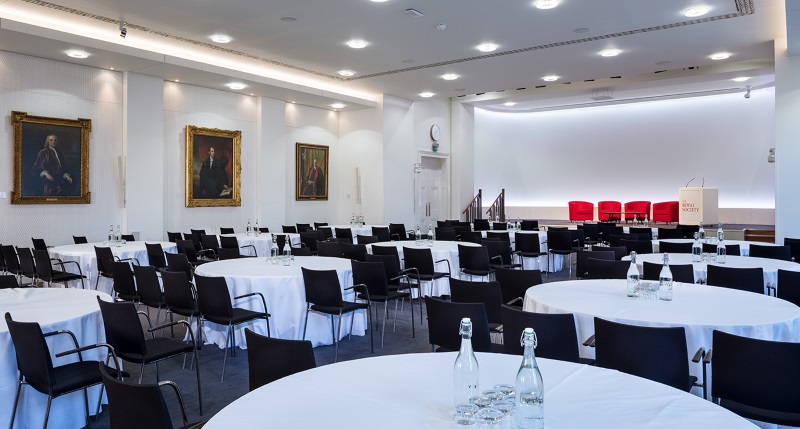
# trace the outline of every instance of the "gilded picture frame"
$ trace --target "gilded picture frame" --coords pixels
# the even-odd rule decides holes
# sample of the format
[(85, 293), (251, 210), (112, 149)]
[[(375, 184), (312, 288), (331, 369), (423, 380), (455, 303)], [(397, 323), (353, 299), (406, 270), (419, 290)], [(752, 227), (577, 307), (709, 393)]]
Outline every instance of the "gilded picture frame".
[(186, 161), (186, 180), (185, 203), (186, 207), (212, 207), (241, 206), (241, 185), (240, 181), (241, 165), (241, 131), (235, 131), (187, 125), (185, 131)]
[(329, 156), (329, 146), (301, 143), (296, 143), (296, 191), (295, 196), (297, 201), (306, 200), (328, 200)]
[(14, 169), (13, 188), (11, 195), (11, 204), (88, 204), (92, 201), (89, 189), (89, 135), (91, 131), (91, 119), (80, 118), (76, 120), (29, 115), (25, 112), (12, 111), (11, 117), (14, 136)]

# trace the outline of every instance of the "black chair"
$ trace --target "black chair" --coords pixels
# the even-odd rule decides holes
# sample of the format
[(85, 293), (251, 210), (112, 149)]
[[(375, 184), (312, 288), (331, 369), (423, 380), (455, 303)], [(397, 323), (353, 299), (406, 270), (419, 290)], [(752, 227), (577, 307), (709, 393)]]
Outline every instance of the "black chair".
[(486, 237), (484, 240), (502, 241), (506, 243), (510, 246), (511, 241), (509, 232), (505, 230), (496, 230), (492, 231), (486, 231)]
[(389, 255), (394, 257), (396, 261), (398, 268), (401, 266), (401, 260), (399, 256), (398, 248), (393, 245), (388, 246), (376, 245), (372, 245), (372, 255)]
[(589, 363), (593, 360), (579, 358), (579, 345), (574, 317), (572, 314), (548, 314), (528, 312), (511, 306), (503, 305), (501, 309), (501, 315), (503, 326), (504, 352), (508, 354), (523, 355), (523, 348), (519, 341), (524, 328), (532, 328), (536, 331), (537, 343), (535, 353), (537, 357), (560, 360), (578, 363)]
[(101, 365), (100, 372), (104, 386), (107, 392), (109, 408), (109, 417), (110, 427), (117, 429), (136, 429), (140, 428), (157, 429), (173, 429), (171, 416), (161, 389), (165, 386), (169, 386), (175, 394), (180, 409), (183, 424), (179, 429), (200, 429), (205, 422), (189, 424), (187, 418), (182, 396), (176, 384), (171, 381), (162, 381), (156, 384), (136, 384), (124, 382), (111, 375)]
[[(257, 257), (257, 248), (253, 245), (249, 245), (239, 246), (239, 243), (237, 237), (220, 236), (220, 252), (224, 249), (236, 250), (237, 254), (240, 254), (240, 249), (248, 248), (252, 248), (253, 255), (251, 256)], [(245, 257), (248, 255), (240, 255)]]
[(337, 239), (349, 239), (348, 243), (352, 243), (352, 229), (348, 228), (334, 228), (334, 234)]
[[(739, 256), (741, 253), (740, 244), (726, 244), (725, 249), (726, 247), (726, 255)], [(717, 253), (717, 244), (702, 243), (702, 251), (705, 253), (710, 253), (714, 254)]]
[(20, 265), (16, 250), (13, 245), (2, 245), (0, 248), (0, 253), (2, 253), (3, 258), (5, 266), (5, 271), (12, 274), (16, 276), (18, 281), (19, 281), (22, 275), (22, 271)]
[(495, 272), (495, 278), (498, 283), (499, 281), (503, 304), (521, 307), (524, 299), (525, 294), (529, 288), (543, 283), (540, 270), (519, 270), (498, 268)]
[(596, 259), (589, 257), (587, 261), (588, 270), (587, 279), (627, 279), (627, 271), (630, 266), (630, 262), (623, 261)]
[(140, 265), (138, 259), (134, 258), (130, 258), (120, 259), (114, 255), (110, 247), (102, 247), (94, 246), (98, 273), (95, 288), (97, 291), (99, 284), (99, 279), (104, 278), (113, 279), (113, 262), (135, 262), (136, 265)]
[(313, 256), (310, 249), (306, 247), (300, 246), (302, 247), (291, 247), (291, 254), (294, 256)]
[(299, 233), (315, 230), (312, 228), (311, 224), (303, 223), (296, 223), (297, 231)]
[(520, 229), (524, 231), (531, 231), (538, 230), (539, 228), (538, 220), (522, 220), (520, 225)]
[(88, 242), (86, 236), (73, 236), (74, 245), (75, 244), (87, 244)]
[[(673, 281), (692, 284), (695, 283), (694, 268), (692, 264), (678, 264), (672, 265), (671, 263), (670, 268), (673, 277)], [(660, 273), (663, 266), (662, 264), (654, 263), (643, 261), (643, 272), (642, 279), (650, 281), (658, 281), (660, 277)]]
[[(331, 316), (331, 331), (335, 348), (335, 363), (338, 359), (338, 347), (341, 334), (341, 324), (343, 314), (352, 313), (351, 317), (355, 318), (355, 311), (363, 309), (367, 311), (369, 322), (367, 328), (370, 332), (371, 349), (374, 353), (374, 347), (372, 329), (372, 317), (369, 300), (365, 302), (351, 302), (343, 300), (341, 288), (337, 272), (333, 270), (316, 271), (302, 268), (307, 306), (306, 315), (303, 331), (303, 340), (305, 337), (309, 313), (313, 311)], [(354, 290), (361, 293), (367, 293), (366, 288), (355, 285), (344, 289), (347, 290)], [(335, 323), (334, 316), (338, 314), (338, 330), (334, 333)], [(351, 321), (351, 335), (352, 333), (352, 319)]]
[(488, 219), (474, 219), (473, 222), (473, 230), (476, 231), (487, 231), (491, 229), (490, 227), (490, 223)]
[(547, 252), (542, 252), (540, 240), (538, 233), (518, 233), (515, 234), (515, 251), (520, 255), (521, 261), (525, 258), (535, 258), (538, 260), (543, 255), (547, 255)]
[[(704, 386), (697, 383), (697, 378), (689, 375), (688, 355), (685, 331), (683, 327), (645, 327), (622, 324), (594, 317), (594, 340), (597, 367), (613, 369), (626, 373), (649, 379), (687, 392), (694, 386)], [(693, 361), (698, 362), (705, 355), (702, 347), (695, 355)]]
[(316, 361), (311, 342), (303, 340), (292, 340), (273, 338), (261, 335), (245, 327), (245, 337), (248, 348), (249, 391), (252, 391), (262, 386), (287, 376), (316, 367)]
[(560, 255), (568, 258), (569, 272), (569, 277), (572, 277), (572, 266), (571, 255), (577, 252), (572, 239), (572, 236), (569, 230), (554, 230), (550, 228), (547, 233), (548, 251), (548, 277), (553, 265), (553, 255)]
[(234, 228), (220, 227), (220, 234), (235, 234)]
[[(162, 309), (166, 310), (166, 304), (164, 296), (157, 272), (155, 268), (151, 266), (133, 266), (133, 273), (136, 284), (136, 291), (139, 302), (147, 307), (149, 317), (149, 308), (156, 308), (157, 312), (155, 322), (159, 323)], [(165, 323), (166, 321), (166, 311), (165, 313)]]
[(777, 283), (782, 286), (777, 290), (776, 297), (793, 303), (796, 305), (800, 306), (800, 272), (791, 271), (779, 269), (777, 272)]
[(648, 227), (630, 227), (628, 231), (632, 234), (637, 234), (645, 240), (651, 240), (653, 239), (652, 232), (652, 228)]
[[(458, 244), (458, 254), (460, 270), (459, 277), (463, 274), (469, 275), (471, 280), (474, 276), (482, 277), (488, 277), (493, 274), (495, 270), (490, 265), (489, 254), (486, 246), (467, 246)], [(502, 241), (500, 245), (505, 245)]]
[(613, 251), (615, 256), (614, 259), (616, 260), (620, 260), (624, 257), (628, 255), (627, 249), (623, 246), (591, 246), (591, 251)]
[[(11, 411), (9, 428), (15, 428), (14, 421), (23, 385), (28, 385), (48, 397), (47, 407), (45, 412), (43, 428), (47, 428), (52, 400), (70, 393), (83, 390), (84, 397), (86, 424), (89, 425), (89, 413), (87, 388), (102, 383), (102, 379), (99, 369), (103, 364), (93, 360), (84, 361), (81, 352), (101, 347), (106, 347), (116, 363), (117, 361), (113, 349), (104, 343), (81, 347), (77, 341), (75, 334), (67, 330), (61, 330), (43, 333), (38, 323), (14, 321), (10, 313), (5, 312), (5, 321), (14, 346), (19, 376), (13, 407)], [(60, 357), (78, 353), (78, 361), (56, 367), (53, 366), (51, 353), (45, 338), (66, 333), (71, 339), (74, 349), (58, 353), (54, 356)], [(26, 427), (25, 421), (16, 427)], [(98, 400), (98, 412), (101, 405)]]
[(174, 314), (178, 314), (187, 318), (187, 322), (191, 324), (193, 317), (197, 330), (195, 338), (200, 338), (200, 326), (199, 321), (200, 313), (197, 302), (197, 295), (195, 287), (187, 278), (182, 271), (166, 271), (161, 273), (166, 311), (165, 317), (169, 316), (170, 322), (174, 322)]
[(121, 234), (121, 239), (127, 242), (134, 242), (135, 240), (135, 238), (133, 234)]
[(130, 264), (127, 262), (112, 262), (113, 284), (113, 295), (118, 300), (136, 303), (140, 302), (133, 273)]
[(429, 341), (433, 351), (458, 351), (461, 343), (461, 336), (459, 332), (460, 325), (462, 318), (470, 318), (472, 325), (472, 342), (473, 350), (477, 352), (491, 352), (493, 348), (490, 333), (485, 307), (482, 303), (455, 303), (432, 297), (425, 297), (428, 322)]
[(209, 252), (202, 250), (198, 250), (198, 249), (192, 240), (178, 240), (177, 247), (179, 252), (185, 255), (190, 264), (194, 267), (214, 260), (213, 255), (210, 259), (208, 258)]
[(206, 233), (204, 229), (190, 229), (190, 233), (188, 237), (184, 234), (185, 239), (190, 240), (194, 243), (196, 249), (200, 250), (203, 249), (202, 238)]
[[(307, 230), (299, 233), (301, 243), (310, 250), (312, 254), (317, 254), (318, 251), (317, 244), (318, 241), (324, 241), (324, 235), (321, 231)], [(317, 235), (322, 235), (322, 239)]]
[(165, 253), (160, 243), (145, 243), (146, 250), (148, 258), (149, 265), (153, 267), (158, 270), (162, 270), (166, 268), (167, 264), (164, 254)]
[(7, 274), (3, 275), (0, 275), (0, 289), (7, 289), (16, 288), (20, 287), (16, 276), (11, 274)]
[(290, 240), (288, 236), (289, 235), (279, 234), (273, 234), (273, 237), (278, 247), (279, 253), (279, 254), (283, 254), (283, 251), (288, 241), (290, 246), (291, 246)]
[[(36, 271), (40, 280), (48, 283), (49, 287), (53, 282), (62, 283), (66, 288), (69, 281), (80, 280), (82, 289), (85, 289), (84, 281), (86, 277), (82, 275), (79, 264), (75, 261), (70, 261), (64, 262), (59, 259), (51, 259), (47, 250), (34, 250), (33, 255), (36, 265)], [(75, 263), (79, 272), (76, 274), (65, 271), (65, 263)], [(52, 260), (61, 266), (61, 270), (55, 270), (52, 266)]]
[(573, 247), (576, 251), (585, 248), (586, 244), (584, 232), (582, 229), (571, 229), (567, 231), (569, 231), (571, 238)]
[(711, 264), (707, 266), (707, 284), (711, 286), (718, 286), (752, 292), (760, 294), (764, 294), (765, 285), (764, 284), (763, 269), (759, 267), (757, 268), (735, 268), (727, 267)]
[(588, 260), (589, 258), (613, 261), (615, 260), (615, 252), (611, 251), (578, 250), (576, 257), (576, 278), (588, 278), (589, 269)]
[(624, 228), (619, 226), (614, 223), (598, 223), (598, 231), (600, 240), (606, 243), (608, 243), (610, 239), (611, 235), (616, 235), (623, 234)]
[(342, 254), (344, 258), (362, 262), (366, 261), (365, 257), (367, 253), (366, 245), (362, 244), (341, 243), (340, 246), (341, 246)]
[(462, 231), (459, 235), (460, 241), (465, 242), (469, 242), (473, 243), (480, 244), (483, 239), (481, 231)]
[(656, 230), (658, 230), (658, 239), (680, 239), (684, 238), (684, 234), (682, 228), (664, 228), (660, 227)]
[(240, 324), (262, 319), (266, 320), (267, 335), (270, 336), (269, 312), (263, 294), (255, 292), (233, 297), (234, 301), (252, 297), (259, 297), (264, 311), (255, 311), (234, 307), (231, 299), (231, 295), (224, 277), (209, 277), (197, 275), (195, 277), (198, 308), (201, 314), (200, 325), (207, 321), (226, 327), (226, 340), (224, 351), (223, 367), (220, 381), (224, 381), (224, 376), (229, 346), (232, 354), (235, 358), (236, 338), (233, 327)]
[(390, 234), (390, 239), (393, 241), (399, 241), (406, 240), (407, 236), (407, 230), (404, 224), (396, 224), (390, 223), (388, 227)]
[[(408, 277), (417, 282), (420, 288), (420, 292), (422, 296), (431, 295), (433, 287), (433, 282), (444, 277), (449, 277), (452, 270), (450, 266), (449, 260), (445, 259), (434, 261), (430, 248), (415, 248), (403, 247), (405, 269), (415, 268), (413, 271), (408, 272)], [(448, 271), (444, 272), (436, 271), (436, 264), (446, 263)], [(422, 286), (422, 282), (429, 282), (430, 286), (429, 293), (425, 294)]]
[[(786, 245), (782, 246), (775, 246), (751, 244), (749, 250), (749, 257), (758, 257), (765, 258), (788, 261), (792, 261), (792, 256), (790, 246)], [(728, 246), (726, 244), (726, 252)]]
[(492, 222), (491, 225), (491, 229), (496, 231), (501, 230), (507, 230), (509, 225), (505, 222)]
[(268, 227), (259, 227), (258, 229), (260, 233), (268, 233), (270, 232)]
[(38, 276), (32, 252), (30, 248), (24, 248), (16, 247), (16, 253), (19, 259), (21, 277), (26, 277), (31, 279), (30, 285), (35, 286), (38, 284)]
[(33, 238), (30, 240), (32, 240), (33, 250), (46, 250), (52, 246), (47, 246), (44, 240), (45, 239), (41, 239)]
[(378, 238), (377, 236), (369, 235), (357, 235), (356, 238), (357, 244), (363, 245), (375, 243), (379, 242)]
[(458, 303), (480, 303), (484, 304), (488, 324), (491, 331), (501, 333), (503, 328), (503, 324), (500, 313), (500, 308), (503, 303), (503, 299), (499, 282), (495, 281), (485, 282), (473, 282), (450, 278), (450, 287), (451, 301)]
[(174, 254), (172, 253), (165, 253), (166, 258), (167, 262), (167, 266), (165, 271), (172, 272), (179, 272), (184, 274), (188, 281), (192, 281), (193, 275), (194, 267), (189, 261), (186, 255), (181, 253)]
[(168, 240), (169, 241), (175, 243), (177, 243), (178, 240), (182, 240), (183, 238), (181, 233), (177, 232), (167, 232)]
[(201, 237), (202, 249), (203, 255), (207, 258), (213, 260), (218, 260), (219, 241), (216, 235), (204, 235)]
[(316, 230), (318, 230), (322, 227), (328, 226), (328, 223), (326, 222), (315, 222), (313, 223), (315, 231)]
[(639, 241), (641, 237), (637, 234), (626, 234), (613, 234), (608, 237), (608, 242), (610, 246), (625, 246), (621, 242), (622, 240)]
[(652, 254), (653, 250), (652, 241), (648, 240), (646, 241), (634, 240), (620, 240), (619, 245), (625, 247), (628, 254), (635, 251), (638, 254)]
[[(402, 299), (411, 298), (411, 292), (400, 292), (396, 290), (391, 290), (386, 268), (383, 262), (364, 262), (352, 260), (353, 283), (358, 286), (364, 286), (364, 292), (357, 293), (357, 298), (363, 300), (373, 302), (382, 302), (384, 305), (384, 313), (381, 336), (381, 346), (383, 349), (386, 323), (388, 318), (388, 303)], [(411, 306), (411, 317), (412, 337), (415, 337), (414, 316), (413, 303)], [(397, 314), (397, 304), (395, 309), (394, 331), (396, 328)]]
[(292, 233), (293, 234), (298, 234), (297, 229), (296, 227), (292, 225), (288, 226), (286, 225), (282, 225), (282, 232), (286, 234)]
[(599, 228), (598, 224), (594, 223), (585, 223), (577, 225), (577, 229), (583, 230), (584, 234), (585, 244), (588, 245), (592, 245), (597, 244), (601, 242), (599, 235)]
[(796, 262), (800, 262), (800, 239), (794, 238), (784, 238), (784, 245), (789, 246), (791, 255), (792, 256), (792, 260)]
[(435, 236), (436, 240), (441, 241), (457, 241), (458, 237), (455, 230), (451, 228), (439, 228), (437, 227), (434, 232), (435, 232)]
[[(692, 252), (693, 243), (689, 242), (683, 243), (660, 241), (659, 244), (659, 253), (686, 253), (691, 254)], [(716, 250), (714, 248), (714, 253)]]
[[(175, 356), (193, 353), (193, 358), (196, 362), (195, 366), (198, 392), (199, 411), (202, 416), (202, 394), (200, 376), (199, 359), (197, 359), (197, 347), (194, 335), (187, 322), (182, 320), (153, 327), (148, 329), (151, 338), (146, 338), (137, 312), (133, 303), (123, 302), (106, 302), (97, 297), (100, 308), (104, 326), (106, 339), (109, 345), (114, 348), (117, 356), (124, 361), (140, 364), (139, 384), (141, 384), (145, 366), (154, 363), (156, 364), (156, 380), (159, 380), (158, 362)], [(154, 337), (153, 332), (171, 327), (177, 324), (184, 325), (192, 340), (189, 344), (166, 337)]]
[(343, 254), (340, 241), (320, 241), (316, 243), (318, 256), (327, 257), (333, 257), (342, 258)]
[(372, 235), (377, 237), (379, 242), (384, 242), (391, 241), (391, 236), (390, 231), (388, 227), (376, 227), (372, 226)]
[(437, 223), (436, 227), (442, 229), (451, 229), (453, 225), (454, 224), (450, 221), (448, 220), (440, 221), (442, 220), (437, 220)]
[(522, 268), (522, 263), (514, 263), (514, 255), (519, 254), (512, 251), (509, 241), (487, 239), (483, 240), (482, 244), (487, 250), (489, 256), (490, 266), (495, 269), (502, 268), (511, 269)]
[(769, 423), (795, 427), (800, 425), (800, 396), (797, 392), (797, 387), (800, 383), (800, 368), (797, 364), (800, 360), (800, 343), (771, 341), (738, 336), (715, 330), (712, 337), (713, 343), (713, 352), (709, 350), (706, 361), (710, 360), (713, 377), (711, 392), (712, 401), (742, 417)]

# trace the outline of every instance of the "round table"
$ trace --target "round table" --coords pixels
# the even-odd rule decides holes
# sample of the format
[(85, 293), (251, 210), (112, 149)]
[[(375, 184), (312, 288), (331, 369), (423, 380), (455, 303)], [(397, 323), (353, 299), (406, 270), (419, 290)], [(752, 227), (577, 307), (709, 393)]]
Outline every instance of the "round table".
[[(777, 287), (777, 270), (800, 271), (800, 264), (793, 262), (773, 259), (753, 257), (735, 256), (727, 255), (725, 264), (710, 263), (717, 265), (733, 268), (762, 268), (764, 274), (765, 294), (767, 294), (767, 283)], [(706, 281), (708, 261), (696, 262), (692, 262), (692, 255), (683, 253), (669, 253), (669, 260), (670, 264), (692, 264), (694, 268), (695, 283), (701, 280)], [(663, 264), (663, 254), (659, 253), (653, 254), (643, 254), (637, 255), (637, 264), (641, 274), (643, 271), (643, 262)], [(626, 256), (621, 259), (629, 261), (631, 256)]]
[[(712, 333), (715, 329), (737, 335), (766, 340), (800, 342), (800, 307), (786, 301), (769, 296), (731, 289), (704, 285), (674, 283), (673, 301), (644, 301), (626, 297), (626, 280), (580, 280), (548, 283), (529, 288), (524, 299), (524, 310), (540, 313), (571, 313), (575, 315), (578, 339), (582, 342), (594, 334), (594, 316), (616, 322), (642, 326), (680, 326), (685, 327), (689, 358), (701, 347), (707, 349), (712, 347)], [(581, 346), (581, 356), (593, 357), (594, 349)]]
[[(104, 301), (111, 301), (111, 296), (101, 292), (68, 288), (18, 288), (0, 290), (0, 317), (9, 312), (15, 321), (40, 323), (43, 333), (59, 330), (70, 330), (75, 334), (81, 347), (104, 341), (104, 330), (96, 297), (100, 296)], [(16, 355), (4, 316), (0, 318), (0, 350), (3, 350), (0, 360), (0, 403), (4, 404), (0, 413), (0, 427), (8, 427), (18, 379)], [(76, 429), (85, 426), (83, 393), (75, 392), (53, 400), (49, 419), (48, 428)], [(15, 428), (41, 427), (47, 404), (47, 396), (37, 392), (30, 386), (24, 386), (15, 420)], [(77, 355), (56, 358), (54, 354), (76, 348), (68, 335), (56, 335), (47, 339), (54, 367), (77, 361)], [(100, 390), (99, 386), (89, 389), (89, 410), (94, 414)], [(82, 353), (85, 360), (99, 359), (103, 353), (99, 349)]]
[[(177, 247), (175, 243), (169, 242), (156, 242), (132, 241), (118, 246), (110, 245), (102, 242), (66, 245), (54, 247), (49, 249), (51, 257), (60, 259), (64, 261), (74, 261), (78, 263), (84, 276), (86, 276), (86, 288), (93, 288), (97, 281), (98, 274), (95, 247), (110, 247), (114, 255), (120, 259), (136, 258), (142, 266), (149, 264), (145, 243), (154, 244), (160, 244), (163, 250), (170, 253), (177, 253)], [(102, 281), (98, 284), (98, 289), (107, 293), (112, 293), (112, 280)], [(65, 264), (66, 271), (77, 273), (74, 264)], [(60, 266), (53, 267), (60, 270)]]
[[(749, 249), (751, 244), (767, 246), (777, 246), (773, 243), (758, 242), (739, 240), (725, 240), (726, 245), (740, 245), (740, 256), (749, 256)], [(663, 239), (659, 240), (652, 240), (653, 250), (654, 253), (660, 253), (660, 242), (679, 243), (694, 243), (694, 239)], [(716, 245), (717, 243), (716, 239), (707, 242), (709, 244)]]
[[(233, 402), (216, 414), (204, 427), (208, 429), (236, 428), (240, 429), (272, 427), (279, 428), (403, 428), (451, 429), (455, 427), (453, 420), (453, 365), (456, 353), (418, 353), (367, 358), (323, 366), (286, 377), (256, 389)], [(545, 427), (562, 429), (611, 428), (619, 429), (704, 427), (754, 429), (753, 424), (723, 408), (693, 395), (655, 382), (606, 369), (547, 359), (537, 359), (543, 377), (545, 389)], [(477, 353), (480, 370), (480, 390), (486, 390), (497, 384), (513, 384), (522, 357), (503, 354)]]
[[(313, 270), (336, 270), (344, 293), (344, 300), (352, 301), (354, 296), (353, 292), (343, 290), (352, 285), (352, 271), (350, 259), (323, 257), (295, 257), (291, 266), (274, 265), (264, 257), (225, 260), (207, 263), (197, 267), (195, 273), (202, 276), (225, 277), (232, 297), (257, 292), (264, 295), (270, 314), (270, 328), (272, 337), (287, 339), (302, 339), (306, 310), (305, 293), (301, 267)], [(330, 328), (330, 317), (312, 311), (309, 316), (306, 337), (315, 346), (333, 343)], [(205, 341), (225, 347), (225, 327), (208, 322), (204, 322)], [(257, 333), (266, 335), (266, 324), (257, 320), (254, 324), (241, 324), (235, 329), (236, 343), (246, 349), (244, 328), (249, 326)], [(235, 306), (252, 310), (264, 311), (260, 297), (251, 297), (233, 302)], [(366, 328), (366, 313), (361, 311), (356, 312), (353, 335), (364, 335)], [(341, 321), (349, 328), (351, 316), (344, 316)], [(350, 329), (341, 329), (343, 337), (348, 334)]]

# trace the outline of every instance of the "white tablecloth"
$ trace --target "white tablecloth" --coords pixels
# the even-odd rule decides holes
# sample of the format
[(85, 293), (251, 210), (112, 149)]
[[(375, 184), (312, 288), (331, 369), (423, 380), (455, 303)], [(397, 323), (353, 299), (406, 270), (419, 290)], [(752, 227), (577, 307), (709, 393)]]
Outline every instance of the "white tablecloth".
[[(118, 247), (111, 246), (101, 243), (76, 244), (59, 246), (49, 249), (51, 257), (58, 258), (64, 261), (76, 261), (80, 265), (82, 273), (86, 277), (85, 284), (87, 289), (94, 288), (98, 274), (96, 255), (94, 247), (111, 247), (112, 253), (120, 259), (135, 258), (143, 265), (148, 265), (149, 261), (144, 241), (132, 241)], [(112, 293), (112, 279), (101, 279), (98, 286), (98, 290), (108, 293)], [(158, 242), (166, 252), (173, 253), (177, 252), (176, 244), (171, 242)], [(77, 273), (74, 264), (65, 264), (66, 271)], [(152, 244), (155, 242), (146, 242)]]
[[(246, 233), (236, 233), (234, 234), (224, 234), (224, 236), (232, 237), (236, 237), (240, 247), (240, 253), (243, 255), (265, 257), (265, 258), (269, 256), (273, 241), (273, 235), (270, 233), (262, 233), (257, 236), (253, 235), (248, 236)], [(298, 246), (300, 242), (300, 238), (299, 234), (278, 234), (281, 235), (288, 235), (292, 245), (294, 246)], [(249, 245), (255, 246), (258, 255), (254, 255), (252, 247), (241, 248), (241, 246), (251, 246)]]
[[(8, 428), (18, 379), (17, 363), (14, 349), (4, 316), (8, 311), (15, 321), (38, 322), (44, 333), (64, 329), (73, 331), (81, 347), (104, 341), (104, 330), (96, 295), (109, 302), (112, 298), (105, 293), (86, 290), (55, 288), (0, 289), (0, 348), (2, 352), (0, 362), (0, 427)], [(83, 395), (81, 391), (71, 393), (53, 400), (48, 425), (48, 429), (76, 429), (85, 425)], [(37, 428), (42, 426), (48, 397), (24, 385), (15, 421), (15, 428)], [(77, 361), (77, 355), (55, 358), (55, 354), (75, 348), (68, 335), (57, 335), (47, 339), (54, 367)], [(91, 414), (95, 413), (100, 386), (89, 390), (89, 406)], [(91, 351), (82, 353), (85, 360), (96, 359), (105, 352)]]
[(369, 236), (373, 235), (372, 232), (372, 227), (388, 228), (388, 225), (365, 225), (361, 226), (341, 225), (331, 225), (325, 226), (319, 228), (330, 228), (332, 233), (333, 237), (336, 237), (335, 228), (346, 228), (351, 230), (352, 235), (354, 244), (357, 243), (357, 235), (362, 235)]
[[(304, 285), (301, 267), (314, 270), (337, 270), (342, 289), (352, 286), (352, 272), (350, 260), (341, 258), (319, 257), (296, 257), (292, 266), (272, 265), (264, 257), (227, 260), (208, 263), (197, 267), (196, 274), (206, 276), (225, 277), (232, 297), (258, 291), (263, 294), (271, 315), (270, 324), (272, 337), (287, 339), (302, 339), (306, 308)], [(334, 343), (331, 334), (330, 317), (312, 311), (309, 316), (306, 338), (315, 346)], [(224, 348), (225, 340), (225, 328), (209, 322), (204, 322), (204, 331), (206, 341)], [(266, 335), (266, 325), (262, 319), (252, 324), (240, 324), (236, 330), (236, 343), (246, 349), (244, 328), (250, 326), (255, 332)], [(238, 307), (254, 310), (263, 311), (263, 306), (259, 297), (251, 297), (233, 302)], [(359, 311), (356, 316), (353, 335), (364, 335), (366, 327), (365, 311)], [(342, 336), (348, 335), (350, 324), (350, 316), (343, 317)], [(344, 300), (352, 301), (354, 295), (352, 291), (345, 291)]]
[[(243, 396), (220, 411), (205, 425), (205, 429), (292, 428), (315, 428), (450, 429), (455, 427), (453, 420), (453, 365), (456, 353), (420, 353), (361, 359), (323, 366), (275, 381)], [(563, 429), (609, 428), (622, 429), (699, 428), (754, 429), (754, 425), (717, 405), (682, 391), (651, 381), (611, 370), (548, 359), (537, 359), (543, 377), (545, 389), (545, 427)], [(480, 390), (486, 390), (497, 384), (513, 384), (522, 357), (513, 355), (477, 353), (480, 370)]]
[[(725, 240), (726, 245), (740, 245), (740, 256), (749, 256), (749, 252), (750, 244), (769, 246), (776, 246), (776, 244), (770, 243), (736, 240)], [(695, 239), (665, 239), (661, 240), (652, 240), (653, 250), (654, 253), (660, 253), (660, 242), (681, 243), (693, 243)], [(709, 244), (717, 245), (717, 240), (708, 241)]]
[[(408, 241), (398, 241), (374, 243), (367, 246), (368, 252), (372, 254), (372, 246), (392, 247), (396, 247), (401, 261), (402, 268), (404, 268), (404, 260), (403, 247), (416, 248), (427, 248), (431, 250), (432, 256), (434, 261), (447, 260), (450, 264), (450, 275), (459, 279), (460, 267), (458, 256), (458, 245), (472, 246), (477, 248), (478, 244), (469, 242), (445, 241), (433, 241), (430, 247), (425, 244), (417, 246), (414, 241)], [(424, 290), (422, 291), (424, 296), (433, 296), (450, 295), (449, 278), (444, 278), (434, 281), (431, 286), (429, 281), (423, 283)], [(447, 272), (447, 263), (441, 262), (434, 265), (437, 272)]]
[[(762, 268), (764, 275), (765, 293), (767, 293), (766, 287), (767, 283), (777, 286), (777, 270), (800, 271), (800, 264), (793, 262), (764, 258), (737, 256), (727, 255), (725, 264), (717, 264), (713, 262), (711, 264), (734, 268)], [(709, 263), (705, 261), (701, 262), (692, 262), (692, 254), (672, 253), (669, 254), (670, 264), (692, 264), (694, 268), (695, 282), (701, 280), (705, 281), (707, 276), (707, 267)], [(637, 256), (637, 265), (640, 271), (643, 272), (643, 262), (646, 261), (652, 263), (663, 264), (663, 254), (657, 253), (653, 254), (643, 254)], [(623, 260), (630, 260), (630, 256), (625, 256)]]
[[(701, 347), (712, 348), (712, 331), (716, 329), (736, 335), (768, 340), (800, 342), (800, 308), (791, 303), (772, 297), (732, 289), (692, 284), (674, 283), (674, 298), (672, 302), (639, 300), (626, 297), (626, 280), (582, 280), (548, 283), (530, 288), (525, 295), (524, 310), (541, 313), (571, 313), (575, 315), (579, 342), (584, 341), (594, 333), (594, 316), (616, 322), (642, 326), (683, 326), (686, 331), (689, 358)], [(594, 349), (581, 346), (581, 356), (593, 357)], [(701, 369), (698, 363), (693, 374), (700, 374)]]

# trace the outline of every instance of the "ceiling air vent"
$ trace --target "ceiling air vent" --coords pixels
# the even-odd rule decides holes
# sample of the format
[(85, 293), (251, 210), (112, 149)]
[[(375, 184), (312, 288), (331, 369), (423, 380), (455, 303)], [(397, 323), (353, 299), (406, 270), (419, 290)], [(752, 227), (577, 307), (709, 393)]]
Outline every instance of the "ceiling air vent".
[(608, 88), (599, 88), (597, 89), (593, 89), (591, 99), (595, 101), (605, 101), (613, 99), (613, 93), (612, 89)]

